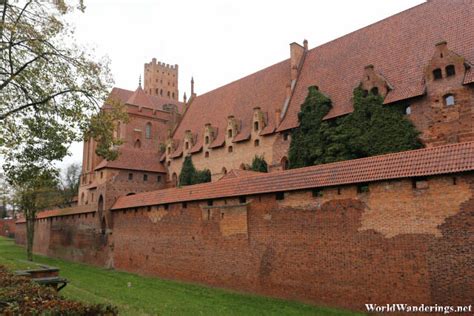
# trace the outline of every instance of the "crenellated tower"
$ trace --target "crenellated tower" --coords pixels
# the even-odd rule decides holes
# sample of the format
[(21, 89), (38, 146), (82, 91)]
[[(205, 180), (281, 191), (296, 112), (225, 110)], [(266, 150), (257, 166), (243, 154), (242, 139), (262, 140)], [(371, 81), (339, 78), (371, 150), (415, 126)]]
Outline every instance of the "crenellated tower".
[(178, 64), (172, 65), (166, 64), (158, 61), (154, 57), (150, 63), (145, 63), (144, 68), (144, 91), (150, 95), (164, 98), (168, 98), (172, 100), (178, 100), (179, 91), (178, 88)]

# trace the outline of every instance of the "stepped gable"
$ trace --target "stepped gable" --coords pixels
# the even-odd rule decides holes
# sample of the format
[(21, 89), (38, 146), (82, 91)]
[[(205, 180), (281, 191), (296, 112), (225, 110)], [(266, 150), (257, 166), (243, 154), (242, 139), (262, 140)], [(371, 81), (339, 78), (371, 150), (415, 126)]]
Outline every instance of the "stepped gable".
[(271, 173), (225, 179), (212, 183), (207, 183), (177, 188), (167, 189), (138, 194), (131, 196), (121, 196), (111, 209), (113, 210), (170, 203), (201, 200), (276, 192), (361, 183), (384, 180), (437, 175), (464, 172), (474, 170), (474, 142), (465, 142), (429, 148), (383, 155), (339, 162)]
[(146, 94), (144, 90), (140, 86), (134, 91), (114, 87), (109, 96), (110, 99), (119, 101), (125, 104), (131, 105), (139, 107), (144, 107), (149, 108), (154, 110), (165, 111), (164, 106), (168, 104), (172, 104), (177, 106), (179, 113), (182, 113), (184, 107), (183, 103), (176, 100), (154, 96)]
[[(229, 115), (233, 115), (241, 123), (240, 132), (244, 134), (250, 133), (252, 122), (253, 108), (260, 107), (262, 112), (268, 112), (269, 125), (274, 125), (275, 111), (282, 108), (286, 97), (286, 85), (290, 83), (290, 62), (289, 59), (262, 70), (197, 97), (191, 103), (178, 127), (174, 133), (173, 138), (177, 140), (183, 139), (186, 130), (190, 130), (198, 135), (198, 139), (202, 138), (205, 124), (210, 123), (212, 127), (218, 128), (220, 133), (225, 133), (227, 125), (227, 119)], [(239, 134), (235, 135), (238, 139)]]
[(104, 159), (94, 170), (99, 170), (105, 168), (132, 170), (144, 171), (160, 173), (166, 173), (166, 170), (159, 160), (159, 156), (158, 152), (146, 151), (139, 149), (119, 148), (119, 155), (116, 160), (108, 161)]
[[(373, 65), (376, 72), (382, 74), (392, 86), (385, 100), (385, 104), (417, 96), (424, 93), (424, 68), (431, 60), (436, 44), (442, 40), (447, 41), (449, 49), (472, 63), (474, 59), (474, 32), (468, 31), (474, 29), (474, 1), (445, 1), (433, 0), (412, 8), (308, 51), (288, 110), (278, 130), (281, 131), (299, 126), (297, 115), (306, 96), (308, 87), (315, 85), (333, 100), (333, 108), (325, 118), (333, 118), (353, 111), (351, 100), (353, 88), (357, 87), (363, 77), (365, 65)], [(474, 76), (471, 69), (466, 75), (465, 84), (474, 82)]]

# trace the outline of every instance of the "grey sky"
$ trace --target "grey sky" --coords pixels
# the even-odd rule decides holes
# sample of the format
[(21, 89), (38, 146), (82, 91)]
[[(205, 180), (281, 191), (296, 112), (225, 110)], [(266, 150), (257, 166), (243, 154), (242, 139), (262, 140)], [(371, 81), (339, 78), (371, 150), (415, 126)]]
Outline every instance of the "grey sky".
[[(196, 92), (201, 94), (264, 68), (289, 57), (289, 43), (294, 42), (302, 43), (305, 38), (309, 41), (309, 48), (315, 47), (404, 10), (424, 2), (420, 0), (372, 0), (344, 1), (340, 0), (324, 1), (277, 0), (269, 1), (243, 0), (236, 1), (220, 0), (180, 1), (124, 0), (84, 0), (87, 7), (85, 14), (75, 14), (73, 21), (78, 42), (94, 48), (98, 56), (109, 55), (112, 72), (117, 87), (133, 90), (137, 87), (139, 75), (143, 73), (143, 64), (155, 57), (160, 61), (179, 65), (179, 80), (180, 100), (184, 91), (189, 95), (189, 78), (194, 75)], [(72, 162), (82, 162), (82, 144), (74, 144), (71, 149), (72, 155), (59, 164), (62, 168)]]

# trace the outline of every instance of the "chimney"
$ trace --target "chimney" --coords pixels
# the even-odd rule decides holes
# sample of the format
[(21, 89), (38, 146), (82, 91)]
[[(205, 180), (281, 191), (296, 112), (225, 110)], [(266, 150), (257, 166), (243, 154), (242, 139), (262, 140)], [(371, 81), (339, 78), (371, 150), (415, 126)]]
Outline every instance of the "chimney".
[(294, 42), (290, 44), (290, 59), (291, 81), (296, 80), (296, 79), (298, 75), (300, 65), (305, 52), (305, 47), (304, 47), (299, 44), (295, 42)]

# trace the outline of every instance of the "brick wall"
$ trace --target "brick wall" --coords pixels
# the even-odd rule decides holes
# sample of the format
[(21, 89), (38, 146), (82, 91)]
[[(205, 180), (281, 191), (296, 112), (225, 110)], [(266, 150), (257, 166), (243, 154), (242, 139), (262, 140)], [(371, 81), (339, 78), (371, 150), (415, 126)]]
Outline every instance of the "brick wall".
[[(111, 242), (111, 236), (109, 232), (102, 233), (99, 220), (95, 213), (87, 213), (89, 214), (73, 215), (41, 219), (36, 221), (35, 227), (34, 252), (50, 256), (55, 257), (102, 266), (111, 266), (112, 262), (110, 245), (114, 243)], [(17, 231), (15, 238), (16, 244), (26, 244), (26, 223), (16, 224)]]
[(14, 237), (15, 233), (15, 224), (16, 220), (14, 219), (0, 219), (0, 236), (9, 237)]
[(321, 197), (313, 197), (312, 191), (286, 192), (284, 200), (277, 201), (274, 194), (248, 197), (243, 205), (236, 199), (215, 200), (211, 207), (206, 202), (169, 205), (167, 209), (163, 206), (114, 212), (114, 264), (117, 269), (228, 288), (320, 304), (363, 310), (364, 303), (371, 302), (378, 304), (400, 302), (412, 304), (472, 304), (474, 289), (474, 216), (474, 176), (432, 177), (417, 189), (410, 180), (389, 181), (370, 184), (368, 193), (358, 193), (356, 185), (324, 189)]
[[(37, 239), (35, 250), (54, 256), (102, 265), (113, 265), (116, 269), (278, 297), (309, 302), (320, 305), (337, 306), (362, 311), (365, 303), (449, 304), (472, 304), (474, 296), (474, 173), (431, 177), (414, 181), (407, 179), (369, 183), (368, 189), (354, 185), (326, 188), (320, 191), (304, 190), (284, 193), (284, 200), (277, 200), (275, 194), (270, 194), (196, 202), (178, 203), (113, 212), (113, 233), (106, 235), (108, 240), (96, 230), (98, 224), (93, 216), (45, 220), (37, 224)], [(24, 234), (18, 233), (16, 241), (21, 242)]]

